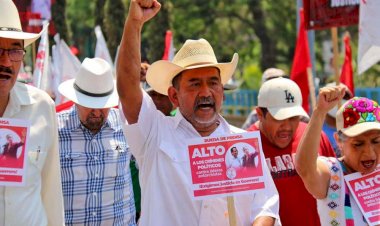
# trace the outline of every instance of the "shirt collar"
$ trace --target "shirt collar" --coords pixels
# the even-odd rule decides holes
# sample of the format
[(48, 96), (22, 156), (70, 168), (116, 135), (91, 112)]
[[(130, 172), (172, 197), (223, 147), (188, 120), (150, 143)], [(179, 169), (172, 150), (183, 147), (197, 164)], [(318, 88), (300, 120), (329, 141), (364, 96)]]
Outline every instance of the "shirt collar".
[(6, 110), (4, 113), (4, 117), (11, 117), (16, 114), (21, 110), (21, 106), (30, 105), (31, 105), (37, 102), (33, 95), (28, 91), (29, 87), (26, 85), (19, 82), (16, 82), (14, 86), (11, 90), (10, 93), (9, 102), (7, 106)]
[[(190, 122), (187, 121), (181, 113), (181, 112), (178, 107), (175, 117), (174, 115), (175, 124), (175, 128), (177, 128), (181, 122), (188, 127), (190, 127), (192, 128), (198, 133), (195, 129)], [(226, 133), (230, 133), (230, 129), (229, 124), (219, 113), (218, 116), (218, 120), (220, 123), (218, 127), (216, 129), (211, 135), (219, 131), (223, 131)]]
[(14, 87), (13, 88), (10, 93), (11, 97), (14, 97), (14, 101), (20, 105), (30, 105), (36, 103), (36, 99), (32, 96), (34, 95), (30, 95), (28, 91), (28, 87), (24, 84), (19, 83), (21, 82), (16, 82)]

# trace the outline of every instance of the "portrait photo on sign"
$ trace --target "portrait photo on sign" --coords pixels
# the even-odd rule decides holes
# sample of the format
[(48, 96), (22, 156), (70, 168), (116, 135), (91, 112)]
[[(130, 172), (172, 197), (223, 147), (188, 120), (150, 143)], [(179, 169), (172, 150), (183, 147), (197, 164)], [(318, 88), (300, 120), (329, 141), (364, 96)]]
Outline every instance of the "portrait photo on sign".
[(0, 167), (19, 168), (23, 167), (25, 152), (25, 143), (26, 129), (22, 127), (12, 127), (12, 129), (8, 128), (0, 128)]
[(243, 142), (235, 143), (229, 147), (225, 155), (226, 175), (228, 179), (232, 179), (245, 177), (249, 175), (255, 175), (255, 172), (259, 173), (260, 171), (256, 170), (260, 163), (260, 153), (258, 148), (257, 141), (252, 144)]

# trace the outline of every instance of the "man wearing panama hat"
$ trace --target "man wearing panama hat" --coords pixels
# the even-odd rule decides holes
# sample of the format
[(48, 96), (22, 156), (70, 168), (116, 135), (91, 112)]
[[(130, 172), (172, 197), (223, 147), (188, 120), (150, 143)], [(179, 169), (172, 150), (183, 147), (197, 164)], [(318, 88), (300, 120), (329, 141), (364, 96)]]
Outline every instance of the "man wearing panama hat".
[[(166, 61), (159, 61), (152, 64), (147, 73), (147, 81), (152, 88), (161, 94), (168, 95), (173, 104), (178, 110), (174, 117), (165, 116), (158, 111), (149, 95), (140, 88), (140, 59), (141, 31), (144, 23), (153, 17), (160, 9), (160, 4), (155, 0), (136, 0), (131, 2), (129, 13), (125, 25), (121, 43), (117, 68), (117, 86), (122, 109), (124, 114), (122, 120), (124, 131), (130, 142), (131, 150), (139, 165), (141, 192), (142, 196), (140, 226), (155, 225), (195, 225), (229, 225), (226, 198), (215, 198), (207, 200), (195, 200), (192, 195), (188, 153), (186, 139), (208, 136), (219, 136), (243, 131), (231, 127), (219, 113), (223, 100), (223, 86), (231, 77), (235, 70), (239, 58), (235, 53), (230, 63), (218, 63), (216, 57), (210, 44), (205, 39), (193, 40), (187, 40), (175, 56), (172, 62)], [(278, 195), (266, 164), (263, 163), (264, 180), (267, 186), (265, 190), (254, 192), (248, 195), (234, 196), (235, 200), (236, 217), (237, 225), (273, 225), (279, 223), (278, 212)]]
[(54, 103), (50, 97), (44, 92), (33, 87), (20, 83), (16, 81), (25, 53), (25, 47), (32, 43), (41, 36), (39, 34), (27, 33), (22, 31), (19, 15), (16, 7), (11, 0), (0, 0), (0, 117), (4, 118), (19, 119), (26, 121), (30, 123), (30, 131), (29, 135), (26, 139), (28, 144), (25, 156), (27, 159), (27, 168), (25, 168), (25, 174), (26, 178), (25, 185), (20, 187), (0, 186), (0, 225), (29, 225), (33, 226), (50, 225), (64, 225), (63, 206), (58, 149), (58, 143), (57, 128)]
[(121, 126), (118, 109), (111, 108), (118, 105), (118, 97), (111, 67), (106, 60), (98, 58), (85, 58), (75, 77), (60, 84), (58, 88), (61, 94), (76, 104), (71, 108), (58, 114), (59, 145), (66, 225), (124, 225), (135, 226), (135, 207), (133, 195), (131, 175), (129, 168), (131, 154)]

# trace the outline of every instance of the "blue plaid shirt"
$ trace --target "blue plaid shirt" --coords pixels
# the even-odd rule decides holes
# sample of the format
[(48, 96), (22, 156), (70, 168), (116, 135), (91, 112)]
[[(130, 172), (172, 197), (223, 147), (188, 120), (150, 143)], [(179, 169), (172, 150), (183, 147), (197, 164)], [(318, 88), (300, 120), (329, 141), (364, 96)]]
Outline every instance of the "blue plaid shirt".
[(117, 109), (111, 109), (106, 122), (97, 134), (93, 134), (81, 124), (79, 118), (76, 107), (74, 106), (68, 110), (58, 113), (59, 145), (61, 168), (62, 184), (64, 200), (65, 216), (66, 225), (136, 225), (135, 220), (135, 210), (131, 177), (129, 166), (131, 155), (119, 121), (119, 113)]

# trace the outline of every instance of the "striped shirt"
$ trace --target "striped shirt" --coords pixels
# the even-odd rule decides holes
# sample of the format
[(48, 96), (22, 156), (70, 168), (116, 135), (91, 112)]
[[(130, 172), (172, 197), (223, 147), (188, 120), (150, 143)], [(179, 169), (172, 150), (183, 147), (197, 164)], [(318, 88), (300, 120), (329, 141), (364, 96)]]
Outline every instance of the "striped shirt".
[(58, 113), (59, 145), (61, 167), (62, 185), (64, 199), (65, 217), (66, 225), (136, 225), (135, 220), (135, 210), (131, 177), (129, 166), (131, 154), (121, 127), (119, 121), (119, 113), (117, 109), (110, 109), (109, 115), (107, 120), (98, 133), (93, 134), (80, 123), (77, 108), (74, 106), (68, 110)]

